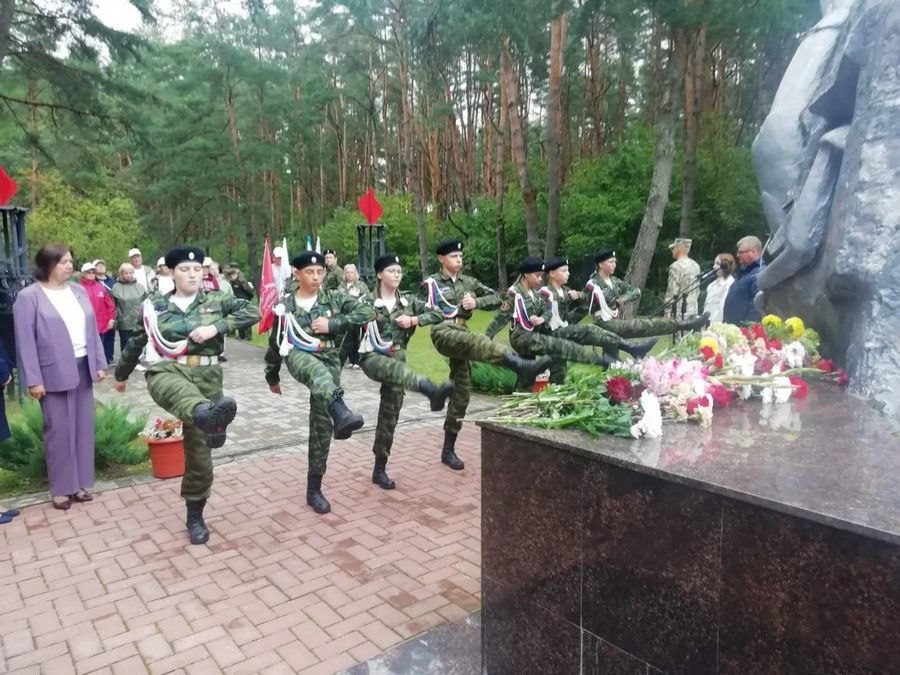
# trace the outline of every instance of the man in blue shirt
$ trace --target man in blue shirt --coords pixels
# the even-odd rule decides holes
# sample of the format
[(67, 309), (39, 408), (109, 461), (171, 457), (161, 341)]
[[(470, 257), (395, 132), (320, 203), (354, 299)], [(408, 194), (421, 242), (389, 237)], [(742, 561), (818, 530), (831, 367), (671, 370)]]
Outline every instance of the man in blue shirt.
[(758, 276), (763, 267), (762, 254), (762, 244), (759, 238), (752, 236), (747, 236), (739, 240), (737, 247), (737, 260), (741, 267), (741, 272), (730, 288), (724, 304), (723, 322), (734, 324), (742, 324), (761, 320), (761, 315), (755, 307), (753, 301), (758, 289), (757, 286)]

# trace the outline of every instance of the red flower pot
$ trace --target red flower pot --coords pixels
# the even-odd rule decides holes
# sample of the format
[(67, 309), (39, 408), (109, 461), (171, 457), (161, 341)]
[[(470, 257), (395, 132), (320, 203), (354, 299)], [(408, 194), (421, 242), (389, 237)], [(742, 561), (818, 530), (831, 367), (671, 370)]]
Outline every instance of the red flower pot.
[(147, 439), (148, 446), (151, 462), (153, 476), (159, 478), (171, 478), (181, 476), (185, 473), (185, 461), (183, 441), (182, 436), (159, 439)]

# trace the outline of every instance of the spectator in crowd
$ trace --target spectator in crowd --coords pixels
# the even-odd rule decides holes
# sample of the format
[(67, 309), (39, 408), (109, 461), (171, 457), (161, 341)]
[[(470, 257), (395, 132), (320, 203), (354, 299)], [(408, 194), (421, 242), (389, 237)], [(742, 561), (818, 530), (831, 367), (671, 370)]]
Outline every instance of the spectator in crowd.
[(737, 248), (737, 261), (742, 269), (728, 291), (724, 304), (723, 319), (725, 323), (742, 324), (761, 320), (761, 314), (754, 305), (754, 299), (758, 289), (757, 284), (759, 274), (763, 267), (762, 258), (762, 243), (756, 236), (747, 236), (738, 241)]
[(145, 288), (145, 292), (149, 292), (154, 288), (153, 283), (155, 277), (155, 273), (151, 267), (144, 265), (141, 252), (138, 248), (131, 248), (128, 253), (131, 264), (134, 270), (134, 275), (136, 282)]
[(714, 265), (716, 276), (706, 289), (706, 295), (703, 312), (709, 314), (710, 322), (722, 322), (725, 300), (729, 290), (734, 282), (734, 276), (735, 260), (733, 256), (727, 253), (721, 253), (715, 257)]
[(339, 287), (344, 292), (358, 299), (369, 293), (369, 290), (364, 282), (360, 280), (359, 272), (355, 264), (349, 263), (343, 267), (343, 281)]
[(211, 258), (207, 257), (202, 261), (202, 272), (203, 276), (201, 282), (202, 289), (208, 291), (217, 291), (221, 290), (218, 276), (215, 272), (214, 266), (214, 262)]
[(61, 244), (47, 244), (40, 249), (35, 258), (35, 283), (19, 291), (13, 308), (16, 342), (23, 380), (30, 396), (40, 402), (44, 420), (43, 439), (50, 488), (54, 508), (68, 510), (74, 502), (90, 502), (94, 498), (87, 490), (94, 485), (94, 408), (93, 383), (105, 379), (107, 368), (91, 302), (83, 288), (70, 282), (73, 274), (73, 258), (71, 248)]
[(95, 269), (96, 275), (95, 277), (97, 281), (107, 286), (107, 288), (111, 290), (116, 281), (115, 278), (107, 274), (107, 269), (105, 261), (101, 259), (96, 259), (93, 263)]
[(2, 339), (0, 339), (0, 385), (2, 385), (2, 389), (0, 389), (0, 442), (9, 438), (11, 434), (6, 414), (5, 403), (5, 389), (12, 379), (12, 364), (8, 356)]
[[(252, 300), (255, 293), (254, 284), (245, 278), (236, 262), (232, 262), (225, 268), (225, 277), (231, 287), (233, 295), (237, 298), (248, 300)], [(238, 329), (238, 336), (242, 339), (250, 340), (251, 334), (251, 326), (246, 326)]]
[(156, 272), (156, 285), (155, 292), (161, 295), (166, 295), (174, 290), (174, 281), (171, 270), (166, 266), (164, 256), (157, 261)]
[(98, 332), (100, 336), (105, 358), (108, 364), (113, 362), (114, 350), (116, 315), (116, 306), (109, 288), (103, 283), (96, 280), (96, 269), (94, 263), (87, 262), (82, 265), (80, 283), (88, 295), (96, 318)]
[(139, 310), (140, 306), (147, 294), (146, 289), (135, 281), (134, 267), (129, 263), (123, 263), (119, 269), (118, 280), (111, 292), (116, 305), (117, 317), (116, 327), (118, 331), (120, 343), (120, 352), (124, 350), (129, 339), (141, 320)]

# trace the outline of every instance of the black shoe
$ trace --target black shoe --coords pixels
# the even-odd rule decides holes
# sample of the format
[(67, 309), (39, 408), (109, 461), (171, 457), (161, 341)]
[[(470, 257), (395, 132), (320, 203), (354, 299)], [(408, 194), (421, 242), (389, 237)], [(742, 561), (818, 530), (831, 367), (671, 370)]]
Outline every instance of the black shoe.
[(620, 348), (631, 356), (636, 359), (642, 358), (650, 352), (657, 342), (659, 338), (651, 338), (651, 339), (635, 342), (624, 341)]
[(445, 436), (441, 456), (441, 462), (445, 464), (452, 469), (458, 471), (464, 469), (464, 462), (455, 454), (455, 445), (457, 434), (449, 431), (445, 431)]
[(703, 313), (703, 314), (689, 318), (683, 319), (677, 322), (679, 330), (684, 331), (699, 330), (705, 328), (709, 323), (709, 313)]
[(333, 423), (333, 438), (340, 440), (351, 438), (352, 433), (362, 427), (364, 423), (362, 416), (354, 413), (348, 409), (341, 396), (336, 396), (331, 402), (328, 409)]
[(193, 424), (206, 433), (206, 444), (211, 449), (221, 447), (225, 443), (227, 426), (232, 422), (236, 415), (236, 402), (231, 397), (222, 397), (217, 400), (199, 404), (193, 410)]
[(454, 392), (454, 385), (450, 382), (446, 382), (438, 387), (425, 377), (420, 382), (420, 386), (419, 391), (427, 397), (430, 401), (430, 410), (437, 411), (443, 410), (447, 399)]
[(198, 545), (207, 543), (209, 539), (209, 531), (203, 519), (203, 512), (205, 505), (206, 499), (194, 502), (186, 502), (187, 516), (186, 521), (186, 525), (189, 535), (191, 544)]
[(330, 504), (321, 491), (322, 476), (310, 473), (308, 473), (306, 499), (308, 505), (311, 506), (316, 513), (323, 514), (330, 512), (331, 508)]
[(386, 470), (387, 457), (376, 457), (372, 478), (373, 483), (386, 490), (391, 490), (395, 489), (395, 482), (388, 477)]
[(226, 362), (228, 361), (227, 357), (224, 354), (219, 356), (219, 362)]
[(619, 361), (620, 360), (609, 354), (604, 352), (597, 355), (595, 365), (598, 365), (605, 369), (607, 369)]
[(504, 356), (504, 364), (519, 375), (520, 380), (531, 382), (535, 380), (537, 376), (548, 369), (552, 363), (552, 358), (548, 356), (542, 356), (535, 359), (524, 359), (512, 351), (508, 351)]

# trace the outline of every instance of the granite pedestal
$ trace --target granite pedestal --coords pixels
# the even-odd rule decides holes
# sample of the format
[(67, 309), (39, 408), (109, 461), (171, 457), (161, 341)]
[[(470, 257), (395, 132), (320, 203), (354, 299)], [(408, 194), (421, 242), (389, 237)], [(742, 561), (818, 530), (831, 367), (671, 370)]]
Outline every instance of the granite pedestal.
[(711, 429), (687, 424), (665, 426), (663, 439), (638, 441), (482, 423), (483, 656), (487, 673), (899, 673), (900, 661), (900, 427), (836, 387), (812, 386), (809, 398), (775, 406), (743, 401), (716, 413)]

